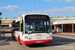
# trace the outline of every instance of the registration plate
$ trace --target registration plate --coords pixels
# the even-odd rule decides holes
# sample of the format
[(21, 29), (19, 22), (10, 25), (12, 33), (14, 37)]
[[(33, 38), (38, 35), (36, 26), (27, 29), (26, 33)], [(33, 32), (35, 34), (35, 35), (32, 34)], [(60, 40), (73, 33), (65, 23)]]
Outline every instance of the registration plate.
[(42, 43), (42, 41), (36, 41), (36, 43)]

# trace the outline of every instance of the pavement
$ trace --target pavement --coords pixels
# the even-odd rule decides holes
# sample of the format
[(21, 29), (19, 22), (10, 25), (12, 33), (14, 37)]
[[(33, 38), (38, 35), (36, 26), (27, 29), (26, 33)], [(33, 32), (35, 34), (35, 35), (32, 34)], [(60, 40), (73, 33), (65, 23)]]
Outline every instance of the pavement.
[[(12, 40), (11, 33), (5, 33), (5, 37), (9, 38), (9, 40), (6, 42), (0, 44), (0, 50), (75, 50), (75, 39), (69, 39), (69, 38), (65, 38), (66, 36), (65, 37), (62, 37), (62, 32), (61, 35), (58, 32), (57, 34), (53, 34), (53, 42), (52, 43), (45, 43), (45, 44), (34, 44), (34, 45), (20, 45), (19, 42), (13, 39)], [(54, 36), (54, 35), (58, 35), (61, 36), (61, 37)], [(65, 35), (66, 35), (66, 32)], [(68, 35), (68, 34), (67, 34)], [(70, 34), (71, 35), (71, 34)], [(69, 37), (69, 36), (68, 37)]]
[[(5, 37), (6, 35), (4, 34), (4, 37), (3, 37), (3, 34), (0, 35), (0, 44), (5, 42), (8, 41), (8, 38)], [(5, 32), (6, 33), (6, 32)]]
[(53, 36), (62, 37), (64, 38), (75, 39), (75, 34), (71, 33), (55, 33), (57, 34), (53, 34)]
[(8, 39), (9, 38), (1, 37), (0, 38), (0, 44), (7, 41)]

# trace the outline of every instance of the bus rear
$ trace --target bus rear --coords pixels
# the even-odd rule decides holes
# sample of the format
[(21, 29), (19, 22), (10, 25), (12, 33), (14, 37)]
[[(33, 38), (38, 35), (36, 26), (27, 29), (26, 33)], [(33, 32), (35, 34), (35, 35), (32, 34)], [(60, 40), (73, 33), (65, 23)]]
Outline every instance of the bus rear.
[(23, 25), (25, 24), (25, 30), (24, 28), (25, 32), (24, 30), (25, 33), (23, 41), (22, 39), (22, 44), (28, 45), (32, 44), (36, 44), (47, 43), (52, 43), (52, 32), (51, 28), (50, 17), (47, 15), (36, 15), (32, 14), (34, 15), (27, 15), (23, 18), (26, 19), (24, 21), (25, 23)]

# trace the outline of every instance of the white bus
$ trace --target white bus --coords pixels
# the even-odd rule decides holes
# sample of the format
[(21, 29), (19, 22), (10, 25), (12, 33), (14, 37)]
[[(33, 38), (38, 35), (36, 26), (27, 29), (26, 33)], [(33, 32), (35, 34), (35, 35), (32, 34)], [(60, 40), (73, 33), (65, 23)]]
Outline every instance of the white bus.
[(49, 15), (45, 14), (23, 14), (22, 16), (18, 18), (14, 21), (12, 23), (12, 37), (18, 41), (19, 41), (20, 44), (26, 45), (37, 44), (48, 43), (52, 43), (53, 39), (52, 41), (52, 31), (51, 26), (50, 19)]

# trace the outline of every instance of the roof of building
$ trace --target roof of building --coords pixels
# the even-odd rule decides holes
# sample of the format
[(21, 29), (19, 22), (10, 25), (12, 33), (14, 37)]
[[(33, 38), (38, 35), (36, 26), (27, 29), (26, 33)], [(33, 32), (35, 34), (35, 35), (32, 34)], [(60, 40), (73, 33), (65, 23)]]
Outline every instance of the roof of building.
[(12, 18), (0, 18), (3, 19), (17, 19), (14, 17), (10, 17)]
[(75, 16), (54, 16), (52, 17), (50, 18), (71, 18), (75, 17)]

